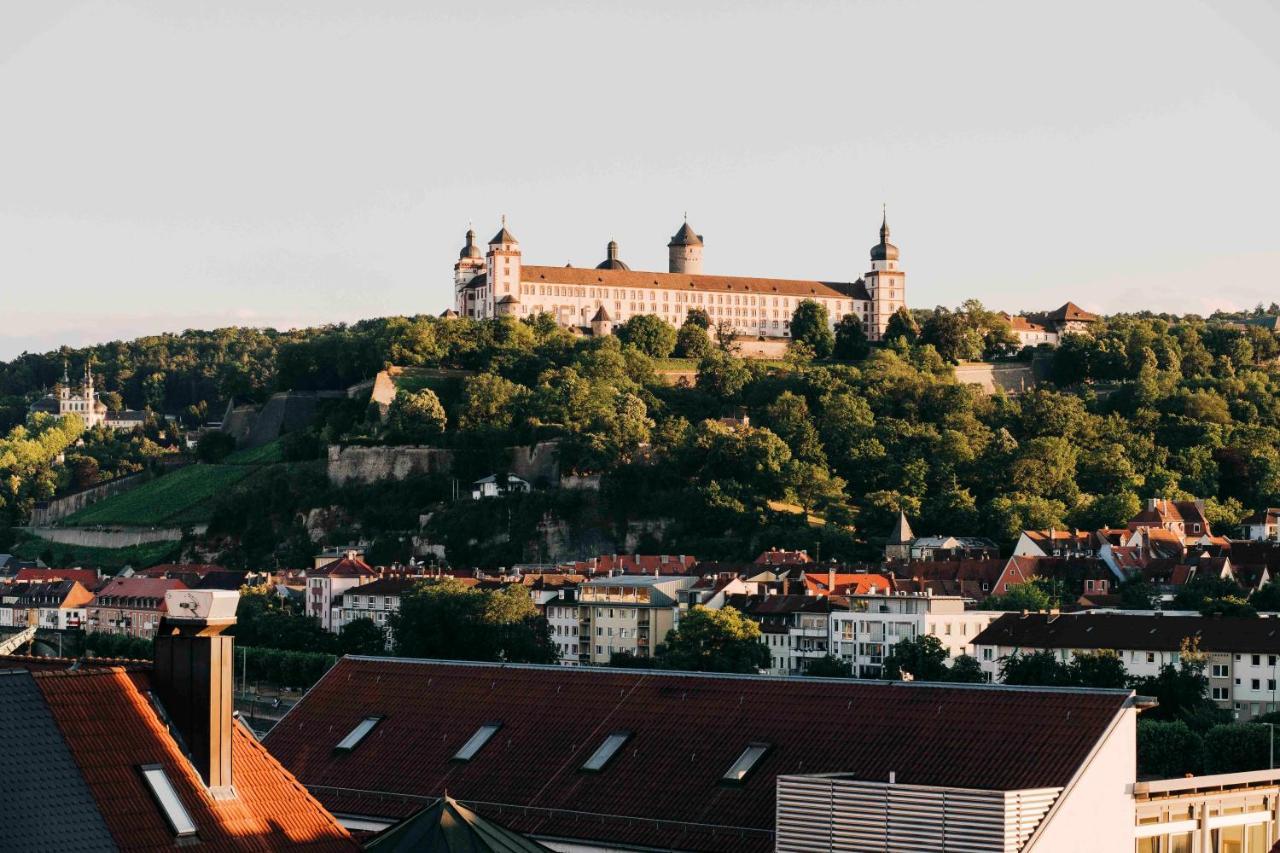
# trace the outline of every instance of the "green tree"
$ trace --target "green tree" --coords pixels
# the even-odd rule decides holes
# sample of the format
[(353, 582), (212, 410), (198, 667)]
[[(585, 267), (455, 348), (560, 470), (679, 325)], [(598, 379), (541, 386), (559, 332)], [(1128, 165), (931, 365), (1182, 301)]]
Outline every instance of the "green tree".
[(206, 432), (198, 439), (195, 452), (198, 460), (205, 463), (218, 463), (236, 449), (236, 440), (232, 435), (218, 430)]
[(1050, 609), (1054, 606), (1054, 601), (1041, 585), (1032, 580), (1017, 584), (1008, 584), (1004, 593), (988, 597), (983, 603), (983, 609), (1003, 611), (1020, 611), (1025, 610), (1033, 612)]
[(1247, 724), (1221, 724), (1213, 726), (1204, 735), (1204, 773), (1209, 774), (1233, 773), (1266, 769), (1274, 765), (1271, 753), (1271, 729), (1267, 725)]
[(870, 345), (861, 321), (857, 315), (850, 313), (843, 316), (836, 326), (834, 336), (834, 345), (833, 354), (836, 359), (844, 361), (862, 361), (870, 352)]
[(357, 618), (343, 625), (338, 638), (338, 648), (343, 654), (358, 655), (383, 655), (386, 650), (386, 636), (382, 629), (369, 618)]
[(884, 343), (888, 345), (900, 340), (909, 345), (916, 342), (920, 333), (920, 328), (910, 311), (904, 306), (900, 306), (890, 317), (886, 325), (886, 329), (882, 339)]
[(1202, 737), (1181, 721), (1166, 721), (1150, 719), (1144, 714), (1137, 722), (1138, 764), (1139, 777), (1176, 778), (1188, 773), (1195, 774), (1202, 772), (1204, 745)]
[(631, 346), (652, 357), (663, 358), (670, 356), (677, 343), (677, 334), (670, 324), (653, 314), (640, 314), (634, 316), (616, 328), (615, 333), (625, 344)]
[(675, 353), (680, 357), (694, 359), (701, 359), (712, 353), (712, 343), (705, 327), (696, 322), (690, 316), (681, 327), (677, 334)]
[(712, 325), (710, 318), (706, 311), (701, 308), (690, 308), (686, 315), (685, 324), (693, 324), (699, 326), (705, 331), (710, 329)]
[(835, 342), (835, 337), (831, 329), (829, 313), (826, 307), (810, 298), (800, 302), (794, 311), (791, 319), (790, 330), (792, 340), (806, 344), (811, 347), (816, 358), (828, 358), (832, 353)]
[(530, 395), (528, 388), (494, 373), (481, 373), (466, 379), (463, 388), (462, 402), (458, 415), (458, 428), (462, 431), (475, 433), (498, 432), (509, 430), (519, 420)]
[(422, 444), (431, 442), (443, 434), (447, 423), (445, 411), (436, 393), (427, 387), (417, 391), (398, 391), (389, 408), (387, 424), (389, 437), (400, 443)]
[(849, 678), (853, 676), (851, 663), (841, 658), (828, 654), (821, 657), (809, 659), (805, 667), (805, 675), (813, 677), (842, 678)]
[(987, 681), (986, 675), (977, 659), (967, 654), (962, 654), (955, 658), (946, 675), (946, 681), (961, 683), (983, 683)]
[(1052, 650), (1044, 650), (1036, 652), (1020, 653), (1016, 651), (1000, 660), (999, 679), (1002, 683), (1013, 685), (1044, 686), (1060, 686), (1072, 684), (1072, 675), (1069, 665), (1062, 662)]
[(454, 578), (421, 582), (402, 597), (400, 611), (389, 618), (396, 653), (401, 656), (455, 659), (547, 663), (555, 662), (558, 657), (546, 620), (539, 616), (527, 592), (517, 586), (492, 592), (467, 586)]
[(1173, 721), (1181, 720), (1196, 731), (1205, 731), (1214, 725), (1228, 721), (1229, 713), (1221, 709), (1208, 697), (1209, 679), (1203, 674), (1208, 657), (1200, 652), (1196, 641), (1183, 640), (1179, 665), (1165, 664), (1156, 675), (1135, 680), (1132, 687), (1138, 694), (1155, 697), (1159, 705), (1142, 713), (1144, 718)]
[(715, 397), (725, 400), (732, 400), (739, 395), (751, 379), (751, 373), (742, 360), (725, 353), (717, 351), (711, 353), (700, 361), (697, 374), (697, 384), (698, 388)]
[(1112, 650), (1103, 650), (1081, 651), (1077, 650), (1068, 666), (1070, 683), (1078, 686), (1102, 688), (1125, 688), (1129, 681), (1129, 677), (1120, 656)]
[(659, 650), (659, 663), (663, 668), (709, 672), (754, 673), (768, 666), (770, 659), (768, 648), (763, 644), (759, 626), (730, 606), (714, 611), (697, 605), (681, 617), (679, 626), (668, 633), (664, 647)]
[(948, 654), (940, 639), (930, 634), (925, 634), (914, 638), (904, 638), (898, 641), (883, 661), (882, 677), (889, 680), (901, 680), (908, 677), (915, 681), (947, 681), (948, 668), (946, 664)]

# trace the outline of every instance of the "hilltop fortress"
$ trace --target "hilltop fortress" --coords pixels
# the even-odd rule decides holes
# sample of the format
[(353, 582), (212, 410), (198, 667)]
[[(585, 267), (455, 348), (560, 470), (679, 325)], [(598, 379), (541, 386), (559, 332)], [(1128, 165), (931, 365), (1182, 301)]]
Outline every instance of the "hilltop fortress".
[(669, 267), (667, 272), (636, 271), (620, 259), (617, 242), (609, 242), (604, 260), (594, 268), (526, 265), (519, 243), (503, 221), (501, 229), (482, 251), (470, 229), (454, 269), (455, 309), (458, 315), (479, 319), (502, 316), (527, 317), (547, 312), (563, 325), (596, 335), (610, 334), (614, 325), (637, 315), (651, 314), (679, 327), (693, 308), (705, 311), (714, 325), (728, 321), (739, 335), (787, 339), (793, 310), (806, 298), (825, 305), (833, 326), (849, 314), (858, 317), (870, 341), (880, 340), (893, 313), (905, 305), (905, 274), (899, 264), (899, 249), (890, 242), (887, 218), (880, 227), (879, 240), (870, 250), (870, 270), (854, 281), (819, 281), (712, 275), (703, 272), (704, 238), (685, 221), (668, 243)]

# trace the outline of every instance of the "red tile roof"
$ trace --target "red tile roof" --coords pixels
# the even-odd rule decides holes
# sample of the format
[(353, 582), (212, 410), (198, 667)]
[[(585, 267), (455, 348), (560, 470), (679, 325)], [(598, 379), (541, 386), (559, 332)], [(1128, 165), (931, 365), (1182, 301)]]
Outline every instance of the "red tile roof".
[(574, 572), (588, 576), (612, 571), (628, 574), (652, 574), (656, 571), (662, 574), (685, 574), (697, 564), (697, 559), (690, 555), (607, 554), (588, 560), (579, 561), (563, 566)]
[(163, 611), (165, 594), (168, 590), (180, 590), (188, 588), (181, 580), (145, 577), (132, 577), (130, 578), (114, 578), (98, 591), (91, 605), (98, 606), (110, 606), (125, 599), (151, 599), (155, 601), (157, 610)]
[[(1085, 691), (698, 674), (608, 669), (489, 665), (476, 663), (347, 657), (340, 661), (266, 737), (270, 750), (332, 811), (403, 818), (445, 791), (483, 815), (524, 834), (670, 849), (751, 853), (773, 850), (775, 778), (778, 774), (840, 772), (882, 781), (895, 772), (899, 783), (1003, 790), (1065, 786), (1132, 695), (1127, 691)], [(719, 780), (749, 743), (764, 740), (773, 746), (743, 785), (723, 786)], [(598, 774), (579, 769), (608, 733), (633, 733), (616, 757)], [(503, 728), (469, 762), (450, 760), (482, 724), (500, 720)], [(337, 754), (333, 748), (362, 718), (385, 717), (354, 750)]]
[(815, 595), (838, 594), (842, 595), (878, 593), (888, 593), (894, 589), (893, 581), (885, 575), (865, 573), (835, 573), (834, 578), (834, 586), (828, 589), (828, 583), (831, 579), (828, 572), (806, 572), (802, 578), (806, 589)]
[(108, 669), (73, 672), (35, 672), (37, 683), (117, 845), (124, 851), (172, 850), (179, 845), (137, 770), (140, 765), (160, 764), (198, 827), (201, 851), (261, 851), (285, 849), (312, 851), (354, 851), (359, 849), (350, 836), (265, 749), (241, 724), (235, 723), (232, 746), (233, 778), (237, 797), (214, 801), (154, 710), (146, 695), (149, 685), (146, 673)]
[(181, 563), (183, 564), (160, 564), (139, 570), (135, 575), (156, 578), (165, 577), (168, 573), (183, 574), (194, 574), (202, 577), (212, 572), (224, 572), (229, 570), (219, 565), (209, 564)]
[(68, 580), (78, 581), (91, 591), (100, 583), (102, 579), (96, 570), (79, 568), (59, 569), (23, 568), (18, 571), (14, 578), (14, 582), (36, 582), (41, 583)]
[(607, 270), (570, 267), (554, 267), (523, 265), (521, 269), (521, 281), (537, 284), (553, 283), (584, 286), (659, 288), (698, 292), (753, 293), (803, 298), (812, 297), (849, 300), (865, 300), (870, 299), (864, 281), (846, 282), (827, 282), (811, 280), (793, 280), (711, 275), (697, 275), (639, 271)]
[(379, 573), (360, 558), (344, 557), (324, 565), (307, 571), (308, 577), (328, 576), (333, 577), (352, 577), (375, 576)]
[(760, 554), (753, 562), (757, 565), (784, 565), (809, 564), (814, 561), (805, 550), (795, 551), (790, 551), (771, 549)]

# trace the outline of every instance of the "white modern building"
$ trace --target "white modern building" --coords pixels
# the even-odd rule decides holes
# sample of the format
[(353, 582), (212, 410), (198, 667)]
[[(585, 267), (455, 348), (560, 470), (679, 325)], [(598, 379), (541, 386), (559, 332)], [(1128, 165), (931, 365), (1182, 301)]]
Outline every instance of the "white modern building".
[(880, 678), (884, 658), (900, 640), (930, 635), (938, 638), (951, 658), (973, 653), (972, 641), (1002, 614), (994, 611), (966, 610), (964, 597), (909, 593), (850, 596), (850, 610), (833, 610), (830, 615), (831, 621), (832, 654), (850, 663), (856, 676), (867, 678)]

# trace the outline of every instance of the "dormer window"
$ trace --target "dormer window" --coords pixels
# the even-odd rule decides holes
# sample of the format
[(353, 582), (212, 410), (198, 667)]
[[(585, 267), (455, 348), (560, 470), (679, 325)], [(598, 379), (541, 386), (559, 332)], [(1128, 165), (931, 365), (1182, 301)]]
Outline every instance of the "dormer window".
[(451, 760), (465, 762), (471, 760), (502, 726), (502, 722), (493, 722), (482, 725), (455, 754)]
[(189, 813), (178, 796), (162, 765), (145, 765), (138, 768), (144, 780), (176, 837), (187, 837), (196, 835), (197, 828)]
[(721, 781), (730, 784), (743, 784), (754, 769), (771, 748), (770, 744), (759, 742), (749, 744), (725, 774), (721, 777)]

